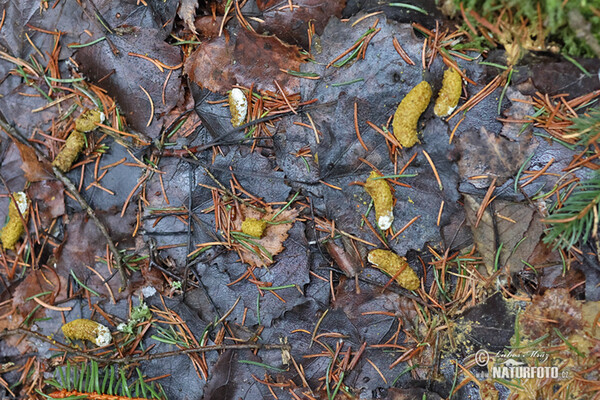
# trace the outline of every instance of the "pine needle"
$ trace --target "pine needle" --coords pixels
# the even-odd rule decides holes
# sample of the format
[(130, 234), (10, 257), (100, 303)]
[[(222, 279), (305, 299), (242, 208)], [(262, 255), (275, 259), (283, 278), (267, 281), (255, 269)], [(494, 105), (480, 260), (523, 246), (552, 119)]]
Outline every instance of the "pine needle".
[(568, 250), (575, 244), (581, 240), (584, 242), (587, 241), (591, 234), (595, 234), (594, 226), (598, 224), (597, 218), (600, 199), (600, 170), (595, 172), (588, 180), (584, 181), (579, 185), (579, 189), (571, 194), (564, 202), (563, 207), (554, 211), (544, 222), (552, 225), (544, 239), (544, 243), (554, 243), (554, 248), (562, 247)]

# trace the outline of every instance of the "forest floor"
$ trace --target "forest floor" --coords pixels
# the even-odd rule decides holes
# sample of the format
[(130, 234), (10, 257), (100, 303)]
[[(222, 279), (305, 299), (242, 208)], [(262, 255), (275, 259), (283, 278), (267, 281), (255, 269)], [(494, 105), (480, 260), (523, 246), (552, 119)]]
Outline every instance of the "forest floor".
[[(97, 0), (39, 2), (2, 0), (0, 30), (0, 218), (5, 221), (0, 256), (0, 398), (179, 399), (598, 399), (600, 395), (600, 290), (600, 264), (597, 232), (599, 196), (572, 219), (551, 217), (600, 169), (598, 135), (584, 143), (574, 130), (574, 120), (596, 107), (600, 92), (599, 59), (563, 57), (551, 52), (526, 52), (515, 61), (508, 45), (481, 52), (464, 45), (472, 38), (459, 15), (451, 21), (430, 1), (381, 5), (377, 2), (293, 1), (204, 2), (148, 0), (121, 2)], [(457, 109), (441, 118), (433, 111), (447, 70), (459, 71), (463, 83)], [(549, 235), (555, 225), (585, 219), (594, 228), (584, 241)], [(232, 88), (240, 89), (248, 110), (240, 125), (234, 128), (227, 97)], [(397, 124), (414, 124), (415, 146), (401, 145)], [(397, 109), (404, 97), (423, 80), (431, 86), (431, 98), (421, 94)], [(99, 323), (111, 330), (111, 343), (97, 341)], [(495, 27), (478, 20), (477, 33), (495, 37)], [(388, 207), (394, 220), (388, 228), (379, 217)], [(253, 218), (261, 233), (246, 229)]]

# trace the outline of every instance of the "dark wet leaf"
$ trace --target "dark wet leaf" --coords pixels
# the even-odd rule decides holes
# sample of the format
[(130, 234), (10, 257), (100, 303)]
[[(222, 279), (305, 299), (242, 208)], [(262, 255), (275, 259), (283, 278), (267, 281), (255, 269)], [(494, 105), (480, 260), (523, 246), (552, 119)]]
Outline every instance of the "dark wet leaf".
[(340, 1), (334, 0), (323, 1), (315, 0), (304, 0), (298, 1), (293, 4), (293, 12), (289, 6), (290, 3), (286, 0), (259, 0), (256, 2), (259, 9), (263, 12), (262, 19), (265, 21), (259, 25), (259, 33), (270, 33), (275, 35), (280, 39), (287, 43), (297, 45), (308, 50), (308, 23), (311, 22), (314, 26), (317, 35), (321, 35), (328, 20), (332, 17), (340, 17), (346, 3), (345, 0)]
[(483, 126), (479, 129), (463, 132), (457, 141), (457, 146), (461, 153), (461, 158), (458, 163), (460, 174), (464, 179), (480, 176), (488, 176), (488, 179), (480, 179), (470, 182), (477, 187), (487, 186), (495, 176), (499, 187), (511, 177), (514, 176), (536, 146), (531, 140), (531, 134), (523, 133), (515, 142), (493, 132)]
[(39, 96), (39, 92), (32, 87), (20, 82), (18, 78), (14, 77), (8, 77), (4, 83), (0, 86), (0, 90), (3, 95), (0, 99), (0, 107), (5, 118), (23, 132), (33, 131), (36, 127), (44, 131), (50, 128), (50, 124), (53, 118), (57, 116), (56, 110), (50, 109), (34, 113), (33, 110), (48, 105), (46, 99)]
[(534, 86), (543, 93), (546, 93), (551, 96), (561, 93), (569, 93), (569, 98), (573, 98), (600, 89), (600, 82), (596, 75), (598, 68), (598, 63), (596, 59), (577, 59), (578, 62), (591, 73), (589, 77), (572, 63), (564, 60), (548, 59), (542, 58), (542, 62), (538, 59), (530, 68), (528, 74), (531, 78)]
[[(66, 292), (63, 291), (67, 281), (55, 273), (47, 269), (41, 269), (27, 275), (23, 281), (21, 281), (14, 291), (13, 298), (13, 309), (24, 318), (28, 316), (35, 308), (46, 310), (33, 300), (33, 296), (38, 297), (39, 299), (51, 304), (58, 298), (64, 299)], [(38, 295), (47, 292), (51, 292), (41, 296)], [(44, 312), (36, 313), (37, 317)]]
[[(21, 167), (23, 162), (18, 148), (7, 138), (2, 141), (7, 145), (4, 149), (0, 166), (2, 175), (6, 182), (7, 182), (8, 188), (2, 188), (5, 193), (7, 189), (14, 192), (23, 190), (27, 181), (24, 175), (24, 172)], [(3, 209), (7, 211), (7, 207)], [(8, 206), (8, 201), (5, 205)]]
[(440, 400), (443, 398), (436, 393), (433, 393), (425, 389), (414, 388), (406, 389), (390, 388), (387, 393), (387, 396), (383, 398), (386, 400), (408, 400), (424, 398), (432, 400)]
[[(108, 254), (106, 246), (106, 240), (92, 220), (84, 212), (72, 213), (65, 231), (63, 243), (54, 251), (57, 274), (68, 278), (72, 271), (76, 274), (77, 278), (93, 290), (108, 297), (109, 293), (103, 281), (86, 266), (93, 268), (108, 282), (116, 298), (123, 298), (127, 295), (127, 291), (119, 292), (120, 284), (118, 274), (113, 274), (114, 270), (109, 271), (106, 263), (98, 262), (97, 257), (104, 257)], [(107, 212), (96, 211), (97, 215), (105, 224), (113, 241), (125, 244), (127, 239), (131, 239), (131, 234), (135, 221), (135, 215), (127, 213), (121, 218), (119, 209), (114, 208)]]
[[(316, 97), (321, 101), (318, 106), (297, 117), (287, 119), (280, 127), (280, 134), (274, 138), (278, 164), (292, 181), (292, 185), (302, 187), (316, 195), (315, 206), (342, 229), (374, 243), (379, 243), (367, 227), (361, 228), (362, 215), (366, 212), (370, 199), (362, 187), (349, 184), (354, 181), (365, 181), (372, 169), (359, 158), (367, 160), (386, 174), (393, 174), (393, 167), (384, 138), (365, 123), (369, 121), (378, 126), (385, 125), (402, 98), (414, 85), (422, 80), (420, 68), (406, 65), (394, 49), (392, 41), (395, 36), (412, 58), (419, 59), (423, 42), (413, 36), (412, 28), (382, 19), (377, 27), (382, 29), (372, 40), (364, 60), (359, 60), (340, 68), (325, 66), (345, 49), (350, 47), (375, 20), (374, 16), (352, 27), (352, 20), (345, 22), (331, 19), (320, 39), (321, 52), (313, 52), (317, 62), (304, 65), (302, 72), (316, 72), (322, 80), (301, 80), (301, 92), (304, 98)], [(414, 178), (400, 179), (413, 188), (395, 187), (394, 229), (398, 230), (415, 217), (419, 218), (400, 239), (391, 243), (393, 250), (403, 255), (410, 249), (422, 249), (426, 242), (442, 242), (437, 222), (437, 216), (442, 199), (445, 204), (440, 226), (447, 224), (451, 215), (459, 211), (456, 202), (459, 197), (457, 191), (458, 174), (448, 155), (452, 147), (448, 143), (449, 127), (434, 116), (432, 104), (421, 119), (422, 145), (400, 153), (398, 164), (400, 169), (416, 151), (418, 157), (404, 173), (419, 175)], [(292, 154), (309, 145), (313, 154), (318, 155), (318, 165), (312, 164), (309, 171), (303, 161)], [(432, 83), (436, 89), (441, 86), (442, 63), (434, 63), (431, 75)], [(424, 148), (431, 157), (440, 175), (444, 190), (440, 190), (431, 168), (422, 152)], [(355, 101), (357, 105), (359, 130), (368, 150), (363, 148), (356, 136), (353, 118)], [(309, 129), (293, 123), (298, 122), (309, 124), (308, 113), (322, 135), (317, 143), (314, 133)], [(319, 180), (338, 186), (341, 191), (321, 185)], [(349, 83), (340, 87), (333, 84)], [(373, 212), (369, 220), (374, 221)]]
[(221, 399), (231, 399), (234, 391), (235, 391), (235, 383), (240, 377), (234, 378), (233, 370), (236, 369), (236, 365), (237, 357), (235, 352), (231, 350), (226, 350), (219, 358), (213, 369), (213, 375), (205, 390), (204, 399), (220, 398)]
[(31, 184), (27, 192), (28, 196), (36, 205), (40, 219), (43, 225), (44, 226), (48, 226), (54, 218), (57, 218), (65, 214), (64, 186), (60, 181), (54, 180), (43, 180), (45, 181), (35, 182)]
[(300, 64), (304, 62), (305, 57), (300, 54), (298, 47), (285, 44), (275, 37), (259, 35), (239, 27), (235, 29), (230, 28), (221, 36), (210, 40), (202, 44), (187, 60), (185, 66), (185, 72), (192, 80), (202, 87), (223, 94), (236, 84), (248, 87), (254, 85), (254, 89), (278, 92), (274, 80), (289, 94), (297, 92), (299, 84), (299, 79), (280, 71), (280, 69), (288, 69), (299, 70)]
[[(472, 229), (474, 240), (486, 266), (488, 275), (492, 275), (495, 271), (495, 267), (514, 273), (520, 270), (524, 267), (523, 261), (528, 262), (536, 255), (535, 251), (540, 243), (544, 228), (541, 217), (536, 209), (527, 203), (515, 203), (499, 200), (494, 201), (484, 212), (479, 224), (476, 226), (478, 213), (483, 199), (464, 194), (464, 201), (467, 220)], [(500, 245), (501, 247), (497, 264), (495, 263)]]
[(200, 36), (206, 39), (210, 39), (214, 38), (218, 36), (222, 21), (222, 17), (221, 16), (214, 18), (211, 16), (203, 16), (198, 18), (194, 22), (194, 27)]
[(230, 350), (225, 350), (220, 356), (213, 369), (213, 374), (207, 385), (202, 399), (206, 400), (213, 399), (234, 400), (241, 399), (261, 399), (270, 396), (269, 392), (264, 385), (258, 384), (252, 376), (260, 379), (264, 377), (265, 368), (244, 363), (246, 361), (261, 363), (261, 358), (248, 351), (235, 352)]
[[(98, 165), (98, 171), (95, 167), (85, 168), (81, 192), (93, 209), (106, 211), (113, 207), (122, 208), (129, 195), (143, 174), (143, 170), (134, 158), (139, 160), (144, 159), (144, 153), (134, 149), (130, 150), (109, 138), (101, 142), (109, 148), (102, 156)], [(73, 182), (78, 182), (81, 178), (81, 169), (75, 169), (67, 174)], [(136, 205), (130, 202), (126, 212), (134, 214), (136, 210)], [(66, 204), (77, 209), (79, 205), (69, 197)], [(107, 168), (109, 165), (122, 161), (121, 164)], [(104, 190), (93, 184), (98, 183)], [(98, 135), (102, 134), (97, 131), (93, 134)], [(99, 176), (103, 179), (98, 180)]]
[[(134, 129), (151, 137), (156, 137), (162, 127), (164, 115), (177, 104), (181, 93), (181, 73), (178, 67), (182, 61), (181, 51), (175, 46), (171, 46), (161, 40), (158, 30), (150, 28), (132, 28), (127, 33), (120, 35), (107, 35), (118, 54), (114, 53), (110, 45), (106, 40), (97, 44), (79, 49), (75, 57), (83, 72), (94, 82), (109, 92), (117, 101), (129, 125)], [(161, 70), (151, 62), (131, 54), (140, 55), (158, 60), (168, 67)], [(152, 106), (144, 90), (151, 96), (155, 114), (151, 114)], [(153, 121), (147, 126), (151, 117)]]
[[(306, 241), (304, 237), (304, 226), (300, 223), (296, 223), (289, 233), (290, 237), (284, 243), (285, 250), (275, 258), (276, 262), (267, 268), (255, 269), (254, 273), (257, 280), (272, 283), (272, 287), (295, 285), (274, 291), (263, 290), (264, 295), (258, 299), (259, 293), (255, 285), (245, 280), (230, 286), (225, 286), (234, 281), (247, 271), (248, 265), (236, 262), (239, 257), (232, 252), (221, 258), (221, 262), (212, 263), (201, 270), (201, 275), (211, 297), (215, 299), (222, 299), (223, 312), (233, 305), (236, 299), (241, 296), (243, 302), (252, 312), (247, 315), (246, 324), (250, 326), (259, 323), (258, 319), (260, 316), (260, 324), (268, 327), (278, 318), (297, 305), (307, 300), (303, 294), (305, 285), (309, 283)], [(232, 315), (233, 319), (240, 319), (244, 310), (240, 305)], [(283, 302), (272, 293), (279, 294), (286, 302)], [(260, 303), (260, 310), (256, 310), (258, 300)]]
[(496, 352), (501, 350), (510, 344), (510, 340), (514, 333), (514, 327), (516, 311), (500, 293), (496, 293), (480, 303), (464, 312), (462, 317), (458, 318), (456, 322), (456, 329), (454, 333), (454, 340), (459, 349), (463, 349), (466, 355), (475, 354), (476, 351), (483, 348), (492, 352)]
[[(421, 24), (429, 28), (435, 27), (435, 18), (441, 18), (442, 14), (438, 3), (433, 0), (413, 0), (382, 2), (378, 0), (349, 0), (346, 7), (343, 12), (342, 18), (348, 18), (355, 15), (361, 11), (367, 13), (382, 11), (387, 18), (399, 22), (411, 23), (416, 22)], [(402, 6), (404, 5), (415, 6), (423, 11), (419, 11)], [(391, 4), (398, 4), (396, 7)]]

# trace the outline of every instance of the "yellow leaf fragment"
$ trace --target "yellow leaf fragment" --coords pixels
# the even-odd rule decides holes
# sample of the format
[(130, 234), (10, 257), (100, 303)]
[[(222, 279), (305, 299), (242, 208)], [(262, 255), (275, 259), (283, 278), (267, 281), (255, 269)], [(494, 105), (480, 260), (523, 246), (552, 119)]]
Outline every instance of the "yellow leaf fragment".
[(432, 89), (428, 82), (423, 81), (418, 84), (403, 98), (394, 115), (393, 122), (393, 131), (395, 136), (403, 147), (408, 148), (413, 146), (418, 142), (417, 133), (417, 123), (422, 113), (426, 110), (432, 95)]
[(112, 335), (107, 327), (97, 322), (87, 319), (76, 319), (62, 326), (62, 329), (64, 336), (70, 339), (87, 340), (92, 342), (99, 346), (105, 346), (111, 343), (112, 339)]
[(246, 218), (242, 223), (242, 232), (248, 235), (258, 238), (262, 238), (265, 228), (266, 230), (267, 223), (265, 220), (252, 218)]
[(409, 290), (417, 290), (420, 286), (420, 281), (416, 273), (408, 264), (405, 258), (387, 250), (377, 249), (368, 253), (368, 261), (384, 272), (393, 277), (402, 269), (402, 271), (396, 278), (397, 283), (401, 286)]
[(378, 225), (381, 230), (386, 230), (390, 228), (394, 219), (393, 210), (393, 198), (391, 189), (385, 179), (373, 179), (382, 176), (373, 170), (366, 182), (364, 187), (368, 194), (372, 197), (373, 201)]
[(442, 87), (439, 92), (434, 108), (435, 115), (442, 117), (447, 116), (453, 112), (459, 101), (462, 91), (462, 76), (453, 68), (449, 68), (444, 73)]
[(19, 214), (19, 210), (24, 218), (28, 209), (29, 202), (25, 193), (23, 192), (14, 192), (13, 194), (16, 204), (11, 200), (9, 204), (9, 218), (7, 223), (3, 228), (0, 234), (0, 239), (2, 242), (3, 249), (14, 249), (17, 242), (23, 233), (24, 231), (24, 226)]

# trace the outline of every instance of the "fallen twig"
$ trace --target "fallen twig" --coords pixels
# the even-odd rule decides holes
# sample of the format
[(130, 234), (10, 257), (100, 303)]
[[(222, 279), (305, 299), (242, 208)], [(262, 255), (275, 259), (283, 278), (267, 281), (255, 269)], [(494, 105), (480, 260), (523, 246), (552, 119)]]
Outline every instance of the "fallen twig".
[(11, 329), (0, 332), (0, 338), (16, 335), (26, 335), (43, 341), (59, 348), (60, 350), (80, 356), (90, 360), (107, 364), (129, 364), (141, 361), (145, 361), (170, 357), (179, 355), (197, 353), (203, 353), (216, 350), (236, 350), (251, 349), (274, 350), (291, 350), (291, 345), (286, 343), (282, 344), (267, 344), (253, 343), (212, 345), (199, 347), (194, 347), (158, 353), (148, 353), (144, 355), (127, 356), (110, 359), (81, 351), (62, 343), (56, 341), (48, 336), (22, 328)]

